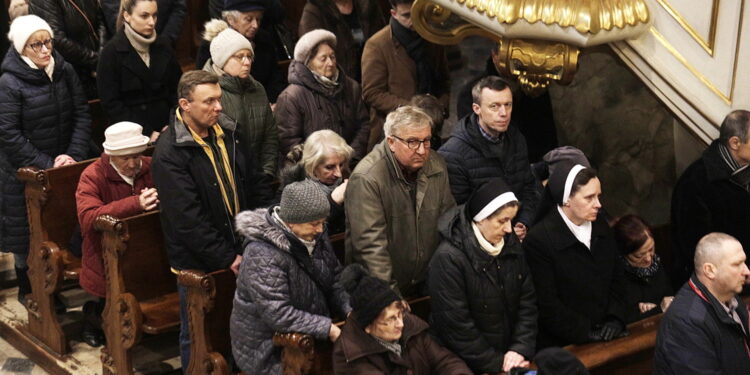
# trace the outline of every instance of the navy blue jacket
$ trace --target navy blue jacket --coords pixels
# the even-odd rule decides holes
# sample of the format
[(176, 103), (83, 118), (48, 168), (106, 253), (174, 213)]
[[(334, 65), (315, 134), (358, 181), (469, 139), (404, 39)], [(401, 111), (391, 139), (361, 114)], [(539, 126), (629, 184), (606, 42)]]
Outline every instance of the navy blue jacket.
[(739, 305), (736, 310), (745, 329), (729, 316), (719, 302), (697, 278), (694, 274), (687, 284), (683, 285), (660, 322), (654, 357), (654, 375), (745, 375), (750, 371), (750, 338), (748, 334), (748, 308), (741, 298), (738, 298)]
[(15, 178), (16, 169), (30, 165), (41, 169), (52, 168), (56, 155), (67, 154), (79, 162), (87, 156), (91, 121), (87, 100), (75, 70), (57, 51), (53, 53), (55, 64), (52, 81), (42, 69), (33, 69), (23, 61), (15, 49), (10, 47), (2, 63), (3, 74), (0, 78), (0, 193), (0, 247), (3, 251), (24, 254), (28, 253), (28, 227), (23, 184)]
[(445, 160), (447, 165), (450, 179), (451, 190), (458, 205), (465, 203), (473, 192), (492, 178), (501, 177), (510, 187), (521, 203), (521, 207), (516, 220), (530, 227), (535, 221), (536, 208), (541, 197), (542, 188), (532, 174), (528, 158), (528, 153), (525, 139), (518, 129), (515, 124), (511, 123), (508, 129), (502, 136), (504, 140), (498, 145), (492, 143), (484, 138), (480, 132), (476, 114), (472, 114), (459, 120), (451, 137), (438, 151)]

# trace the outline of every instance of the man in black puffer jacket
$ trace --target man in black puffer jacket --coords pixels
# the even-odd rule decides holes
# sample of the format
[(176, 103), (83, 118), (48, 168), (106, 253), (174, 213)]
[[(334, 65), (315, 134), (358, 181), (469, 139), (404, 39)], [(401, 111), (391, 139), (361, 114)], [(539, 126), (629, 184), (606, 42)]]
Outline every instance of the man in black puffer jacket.
[(516, 220), (514, 230), (521, 240), (525, 237), (528, 227), (534, 223), (536, 208), (541, 197), (541, 187), (531, 172), (525, 138), (511, 121), (512, 101), (512, 92), (507, 82), (498, 76), (489, 76), (479, 81), (472, 91), (474, 99), (474, 113), (461, 119), (454, 130), (452, 136), (438, 151), (447, 163), (450, 178), (451, 190), (458, 205), (464, 203), (474, 191), (492, 178), (501, 177), (518, 197), (521, 203), (521, 208)]

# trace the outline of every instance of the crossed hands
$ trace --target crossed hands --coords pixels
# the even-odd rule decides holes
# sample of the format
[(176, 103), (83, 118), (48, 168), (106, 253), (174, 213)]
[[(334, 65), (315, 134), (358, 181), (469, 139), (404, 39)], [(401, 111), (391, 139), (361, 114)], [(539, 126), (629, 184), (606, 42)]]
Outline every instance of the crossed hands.
[(155, 209), (159, 203), (157, 190), (154, 188), (143, 188), (138, 198), (140, 206), (144, 211), (149, 211)]

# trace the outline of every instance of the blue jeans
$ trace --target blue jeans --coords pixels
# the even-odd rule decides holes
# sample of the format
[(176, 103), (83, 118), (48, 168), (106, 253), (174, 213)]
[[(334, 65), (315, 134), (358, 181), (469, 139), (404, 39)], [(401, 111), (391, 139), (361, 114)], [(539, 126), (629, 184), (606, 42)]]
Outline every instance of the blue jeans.
[(183, 374), (187, 373), (188, 366), (190, 361), (190, 352), (191, 340), (189, 327), (187, 307), (188, 307), (187, 294), (187, 290), (185, 287), (178, 284), (177, 287), (180, 306), (180, 327), (179, 342), (182, 370)]

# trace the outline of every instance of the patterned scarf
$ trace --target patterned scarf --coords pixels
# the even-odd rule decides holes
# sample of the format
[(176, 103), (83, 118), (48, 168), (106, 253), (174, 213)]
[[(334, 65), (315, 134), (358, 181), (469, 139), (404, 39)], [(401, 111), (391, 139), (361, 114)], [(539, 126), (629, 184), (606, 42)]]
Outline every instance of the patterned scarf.
[(750, 192), (750, 168), (747, 167), (750, 165), (740, 166), (737, 162), (731, 155), (730, 151), (725, 145), (720, 143), (719, 146), (720, 155), (732, 172), (730, 180), (745, 188), (745, 190)]
[(623, 256), (620, 256), (625, 268), (625, 271), (634, 275), (639, 279), (644, 281), (649, 282), (652, 277), (657, 273), (660, 267), (660, 257), (656, 254), (654, 254), (654, 258), (651, 265), (648, 267), (638, 267), (631, 265), (629, 261)]

